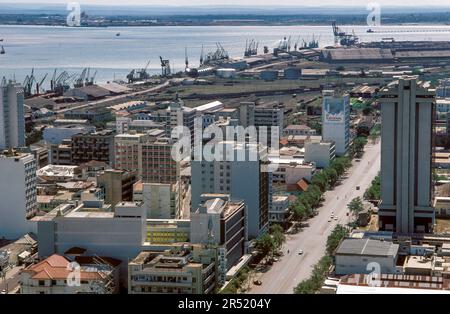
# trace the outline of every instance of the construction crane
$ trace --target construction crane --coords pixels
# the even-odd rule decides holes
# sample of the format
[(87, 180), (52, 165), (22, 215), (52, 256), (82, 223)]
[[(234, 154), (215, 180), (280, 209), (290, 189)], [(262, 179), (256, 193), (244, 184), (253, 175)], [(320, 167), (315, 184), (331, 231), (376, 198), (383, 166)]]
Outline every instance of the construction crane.
[(347, 33), (342, 30), (336, 25), (336, 21), (332, 21), (332, 25), (335, 42), (336, 45), (340, 44), (342, 46), (352, 46), (357, 44), (359, 40), (359, 38), (355, 35), (354, 30), (351, 35)]
[(160, 55), (161, 66), (162, 72), (162, 76), (165, 77), (170, 76), (171, 74), (170, 62), (171, 61), (163, 59)]

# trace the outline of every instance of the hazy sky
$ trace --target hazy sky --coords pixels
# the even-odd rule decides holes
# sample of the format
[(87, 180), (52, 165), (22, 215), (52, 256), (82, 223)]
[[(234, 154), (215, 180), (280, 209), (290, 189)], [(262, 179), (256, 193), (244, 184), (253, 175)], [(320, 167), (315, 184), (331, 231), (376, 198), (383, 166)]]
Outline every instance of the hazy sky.
[[(98, 4), (121, 5), (135, 4), (146, 5), (175, 5), (179, 6), (198, 5), (270, 5), (309, 6), (350, 6), (365, 6), (371, 2), (376, 2), (383, 6), (427, 6), (428, 4), (422, 0), (378, 0), (376, 1), (368, 0), (288, 0), (206, 0), (79, 0), (78, 2), (82, 4)], [(0, 4), (3, 3), (62, 3), (75, 2), (75, 0), (0, 0)], [(432, 6), (450, 6), (450, 0), (432, 0)]]

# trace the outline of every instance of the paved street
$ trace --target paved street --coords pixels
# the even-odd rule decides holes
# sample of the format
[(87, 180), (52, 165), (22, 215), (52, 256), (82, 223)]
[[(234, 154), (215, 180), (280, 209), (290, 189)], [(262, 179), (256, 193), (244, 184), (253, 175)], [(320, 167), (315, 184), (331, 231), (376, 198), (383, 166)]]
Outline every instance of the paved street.
[[(308, 278), (312, 271), (313, 267), (325, 253), (326, 241), (328, 236), (337, 224), (347, 224), (350, 218), (345, 215), (348, 213), (347, 205), (350, 200), (358, 196), (362, 197), (365, 191), (369, 186), (379, 171), (380, 167), (380, 142), (375, 145), (367, 144), (364, 156), (360, 162), (354, 161), (353, 167), (349, 169), (348, 178), (344, 180), (342, 184), (333, 190), (326, 193), (323, 207), (319, 209), (319, 214), (309, 221), (310, 226), (297, 234), (293, 235), (287, 235), (287, 240), (283, 248), (284, 255), (280, 260), (274, 264), (270, 270), (259, 277), (262, 282), (262, 286), (253, 286), (248, 293), (259, 294), (292, 294), (295, 286), (303, 280)], [(329, 222), (332, 210), (340, 220)], [(298, 255), (299, 250), (304, 250), (304, 255)], [(356, 190), (356, 186), (360, 186), (360, 191)]]
[(19, 285), (20, 275), (20, 271), (24, 268), (21, 266), (19, 267), (15, 267), (9, 270), (8, 271), (6, 275), (6, 279), (0, 278), (0, 292), (4, 290), (5, 290), (9, 293), (10, 293), (16, 289)]

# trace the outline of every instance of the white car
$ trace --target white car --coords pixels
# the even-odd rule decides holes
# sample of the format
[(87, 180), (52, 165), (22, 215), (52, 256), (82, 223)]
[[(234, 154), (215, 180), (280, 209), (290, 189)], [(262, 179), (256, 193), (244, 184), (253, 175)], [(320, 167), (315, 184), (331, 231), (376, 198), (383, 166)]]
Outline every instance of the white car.
[(3, 289), (0, 294), (7, 294), (6, 290), (4, 289)]
[(304, 251), (303, 253), (303, 250), (299, 250), (298, 255), (303, 255)]
[(334, 220), (337, 221), (338, 219), (338, 217), (334, 217)]

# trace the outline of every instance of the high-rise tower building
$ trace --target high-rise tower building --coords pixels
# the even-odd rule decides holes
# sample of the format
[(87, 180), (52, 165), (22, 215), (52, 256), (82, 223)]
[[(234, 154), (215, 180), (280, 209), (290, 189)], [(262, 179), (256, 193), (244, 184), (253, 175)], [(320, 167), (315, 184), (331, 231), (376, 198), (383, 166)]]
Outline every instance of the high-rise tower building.
[(416, 77), (404, 76), (381, 91), (380, 101), (382, 105), (381, 175), (381, 204), (379, 209), (380, 229), (395, 231), (399, 233), (431, 232), (434, 221), (434, 211), (432, 207), (432, 154), (433, 118), (435, 91), (431, 89), (424, 83), (418, 81)]
[(4, 149), (25, 146), (25, 129), (24, 106), (24, 92), (21, 85), (12, 81), (7, 82), (4, 78), (0, 83), (0, 149)]

